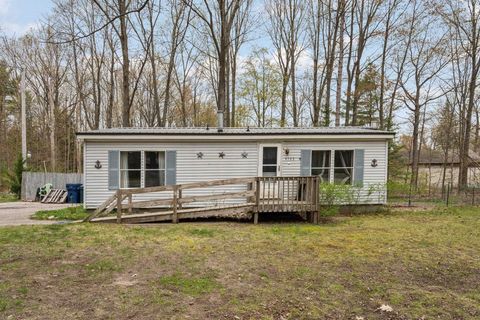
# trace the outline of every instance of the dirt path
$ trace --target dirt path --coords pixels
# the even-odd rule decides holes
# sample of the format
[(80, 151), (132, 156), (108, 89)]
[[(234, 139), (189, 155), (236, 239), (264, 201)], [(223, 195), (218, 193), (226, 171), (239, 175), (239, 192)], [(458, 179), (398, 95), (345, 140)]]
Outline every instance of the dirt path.
[(36, 202), (8, 202), (6, 203), (0, 203), (0, 226), (26, 225), (39, 224), (51, 224), (58, 223), (58, 221), (40, 220), (35, 220), (29, 219), (31, 215), (40, 210), (52, 210), (64, 208), (73, 205), (71, 204), (44, 204)]

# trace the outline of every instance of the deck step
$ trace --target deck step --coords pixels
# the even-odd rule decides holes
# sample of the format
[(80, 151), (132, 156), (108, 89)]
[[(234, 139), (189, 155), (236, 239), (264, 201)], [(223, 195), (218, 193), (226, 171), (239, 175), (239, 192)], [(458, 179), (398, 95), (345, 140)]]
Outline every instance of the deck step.
[[(243, 204), (224, 206), (201, 208), (182, 209), (177, 211), (178, 219), (188, 219), (214, 217), (223, 217), (234, 216), (251, 212), (255, 205), (254, 203), (246, 203)], [(123, 215), (121, 219), (121, 223), (139, 223), (152, 222), (171, 221), (173, 217), (173, 211), (160, 211), (158, 212), (152, 212), (137, 214)], [(109, 223), (118, 221), (116, 216), (109, 216), (107, 217), (101, 217), (92, 219), (91, 222), (105, 222)]]

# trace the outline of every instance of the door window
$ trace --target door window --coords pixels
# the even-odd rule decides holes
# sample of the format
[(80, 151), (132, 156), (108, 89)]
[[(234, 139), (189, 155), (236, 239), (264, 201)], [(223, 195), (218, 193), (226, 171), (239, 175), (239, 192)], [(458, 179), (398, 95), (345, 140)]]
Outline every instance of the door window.
[(277, 155), (278, 148), (276, 147), (263, 147), (263, 155), (262, 170), (263, 176), (272, 177), (277, 176), (278, 154)]

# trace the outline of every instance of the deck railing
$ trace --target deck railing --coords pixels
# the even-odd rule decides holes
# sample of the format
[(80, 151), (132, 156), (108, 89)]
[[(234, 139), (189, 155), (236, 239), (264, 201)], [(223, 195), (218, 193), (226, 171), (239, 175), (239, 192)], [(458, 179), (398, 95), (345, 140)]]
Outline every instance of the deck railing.
[(260, 212), (299, 212), (304, 213), (318, 210), (319, 198), (319, 180), (317, 176), (311, 176), (309, 177), (256, 177), (256, 195), (257, 199), (256, 206), (256, 210)]
[[(244, 199), (244, 207), (251, 207), (251, 211), (254, 215), (254, 222), (257, 223), (259, 213), (274, 212), (317, 213), (319, 208), (319, 179), (315, 176), (309, 177), (258, 177), (236, 178), (163, 186), (146, 188), (120, 189), (97, 208), (86, 220), (89, 221), (102, 215), (107, 215), (116, 209), (116, 216), (118, 224), (122, 221), (123, 211), (127, 210), (128, 214), (133, 214), (134, 209), (165, 207), (171, 208), (172, 214), (172, 222), (178, 222), (178, 214), (185, 211), (183, 205), (188, 203), (203, 202), (217, 202), (221, 200), (238, 199)], [(201, 189), (228, 185), (245, 185), (244, 190), (232, 192), (213, 193), (206, 195), (200, 195), (184, 196), (183, 190)], [(170, 194), (151, 200), (133, 201), (133, 196), (148, 193), (166, 193)], [(313, 215), (314, 222), (318, 215)], [(224, 206), (227, 211), (230, 207)]]

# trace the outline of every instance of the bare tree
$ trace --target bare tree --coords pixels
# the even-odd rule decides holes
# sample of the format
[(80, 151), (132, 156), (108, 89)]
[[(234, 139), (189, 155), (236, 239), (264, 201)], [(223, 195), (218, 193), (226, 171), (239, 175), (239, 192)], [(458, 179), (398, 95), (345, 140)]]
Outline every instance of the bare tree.
[[(143, 2), (138, 8), (132, 10), (133, 5), (132, 1), (122, 0), (118, 0), (114, 6), (105, 1), (105, 3), (101, 3), (101, 0), (92, 0), (97, 6), (99, 10), (103, 13), (107, 20), (107, 24), (111, 24), (120, 41), (121, 52), (122, 60), (121, 59), (122, 67), (122, 126), (128, 127), (132, 124), (130, 119), (132, 106), (132, 100), (130, 90), (130, 83), (131, 78), (130, 73), (130, 56), (129, 47), (128, 22), (128, 17), (129, 13), (142, 11), (140, 10), (145, 7), (148, 1)], [(118, 19), (119, 21), (119, 25), (113, 22)]]
[(168, 44), (168, 52), (165, 90), (163, 112), (158, 114), (158, 122), (160, 126), (167, 126), (167, 116), (170, 105), (171, 97), (171, 90), (172, 80), (174, 75), (175, 63), (178, 48), (185, 39), (186, 34), (191, 21), (191, 9), (184, 0), (170, 0), (169, 5), (170, 8), (169, 12), (170, 30)]
[(270, 21), (268, 28), (268, 33), (271, 39), (276, 52), (276, 59), (281, 71), (282, 77), (281, 112), (280, 126), (286, 126), (287, 96), (288, 85), (291, 81), (291, 86), (292, 114), (294, 126), (298, 126), (298, 117), (295, 84), (296, 80), (295, 75), (296, 64), (303, 49), (303, 44), (304, 28), (306, 9), (302, 0), (270, 0), (267, 5), (267, 11), (269, 15)]
[[(455, 46), (459, 49), (455, 57), (457, 68), (453, 69), (454, 75), (458, 71), (463, 72), (468, 80), (463, 82), (461, 86), (453, 88), (457, 94), (457, 102), (459, 107), (460, 117), (460, 136), (461, 138), (459, 152), (460, 163), (458, 184), (460, 188), (465, 188), (468, 183), (469, 152), (471, 147), (472, 119), (478, 97), (476, 92), (478, 84), (478, 78), (480, 70), (480, 2), (476, 0), (459, 1), (445, 0), (436, 4), (436, 11), (443, 19), (447, 24), (449, 28), (449, 38), (455, 42)], [(457, 77), (463, 77), (460, 73)]]
[[(231, 36), (232, 42), (229, 59), (230, 63), (231, 96), (231, 107), (230, 115), (227, 120), (229, 126), (236, 126), (236, 100), (237, 78), (238, 55), (242, 46), (247, 40), (247, 35), (255, 24), (257, 22), (251, 18), (251, 8), (253, 0), (245, 0), (245, 3), (240, 8), (238, 13), (235, 18)], [(227, 110), (230, 109), (227, 105)]]
[(228, 65), (227, 61), (231, 44), (231, 36), (234, 20), (242, 4), (246, 0), (219, 0), (215, 2), (211, 2), (206, 0), (201, 1), (185, 0), (185, 2), (205, 26), (210, 37), (214, 45), (218, 66), (217, 102), (218, 118), (218, 126), (223, 128), (224, 122), (224, 114), (226, 106), (227, 71)]
[[(348, 125), (357, 125), (357, 106), (359, 98), (359, 86), (362, 68), (362, 64), (366, 47), (368, 42), (375, 34), (381, 24), (381, 19), (377, 17), (377, 13), (382, 3), (381, 1), (373, 0), (359, 0), (354, 2), (351, 11), (351, 27), (349, 36), (350, 38), (350, 44), (349, 57), (355, 52), (353, 59), (353, 67), (350, 71), (350, 77), (347, 89), (345, 123)], [(354, 90), (352, 95), (352, 84), (355, 84)], [(356, 47), (352, 52), (354, 40)], [(353, 32), (357, 35), (356, 38)]]
[[(414, 189), (418, 186), (418, 163), (420, 151), (421, 132), (425, 118), (421, 113), (425, 114), (427, 106), (433, 101), (443, 96), (445, 91), (438, 89), (441, 82), (441, 73), (449, 63), (445, 49), (446, 35), (440, 28), (435, 19), (430, 16), (426, 6), (415, 0), (413, 3), (411, 18), (415, 21), (404, 31), (412, 35), (407, 37), (406, 41), (411, 41), (408, 50), (405, 69), (400, 81), (403, 92), (403, 94), (400, 98), (410, 112), (412, 112), (412, 152), (411, 156), (412, 166), (412, 171), (411, 184)], [(436, 29), (438, 33), (434, 36), (428, 31), (432, 29)]]

